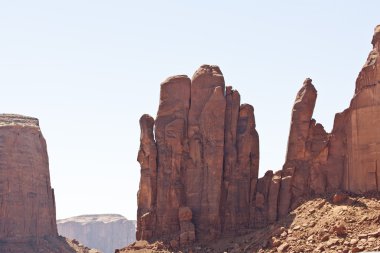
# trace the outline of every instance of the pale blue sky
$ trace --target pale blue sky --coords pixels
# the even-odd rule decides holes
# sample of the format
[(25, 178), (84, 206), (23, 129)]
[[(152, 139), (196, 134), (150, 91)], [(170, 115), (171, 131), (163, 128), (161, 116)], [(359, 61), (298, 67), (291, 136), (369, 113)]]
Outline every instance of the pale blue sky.
[(139, 165), (136, 160), (139, 143), (139, 118), (143, 113), (156, 114), (159, 97), (159, 83), (170, 75), (185, 74), (191, 76), (200, 65), (205, 63), (219, 65), (224, 74), (226, 82), (241, 92), (242, 102), (253, 104), (260, 138), (260, 175), (268, 169), (279, 170), (284, 162), (292, 106), (296, 93), (306, 77), (311, 77), (318, 91), (318, 98), (314, 117), (330, 132), (335, 113), (347, 108), (353, 94), (356, 77), (368, 54), (374, 27), (380, 22), (380, 1), (294, 1), (98, 1), (94, 0), (38, 1), (1, 0), (0, 5), (0, 112), (23, 114), (38, 117), (48, 145), (52, 186), (56, 189), (57, 218), (90, 213), (120, 213), (131, 219), (136, 218), (136, 196), (139, 180)]

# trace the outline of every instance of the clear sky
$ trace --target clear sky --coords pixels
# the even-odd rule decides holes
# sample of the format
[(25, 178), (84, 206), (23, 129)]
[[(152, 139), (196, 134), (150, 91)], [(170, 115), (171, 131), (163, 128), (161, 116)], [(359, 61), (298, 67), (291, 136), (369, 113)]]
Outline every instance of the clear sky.
[(354, 90), (355, 79), (371, 48), (371, 39), (375, 25), (380, 23), (380, 1), (317, 0), (269, 1), (181, 1), (73, 0), (59, 1), (1, 0), (0, 5), (0, 112), (23, 114), (39, 118), (43, 133), (47, 141), (52, 185), (56, 191), (57, 218), (96, 213), (120, 213), (131, 219), (136, 219), (136, 196), (139, 180), (139, 165), (136, 160), (139, 143), (139, 117), (146, 112), (154, 116), (157, 111), (160, 83), (168, 76), (179, 74), (192, 75), (199, 66), (206, 63), (219, 65), (224, 74), (226, 83), (240, 91), (242, 102), (254, 105), (258, 132), (260, 137), (260, 176), (268, 169), (279, 170), (284, 162), (292, 106), (296, 93), (306, 77), (311, 77), (318, 91), (318, 98), (314, 117), (330, 132), (335, 114), (348, 106)]

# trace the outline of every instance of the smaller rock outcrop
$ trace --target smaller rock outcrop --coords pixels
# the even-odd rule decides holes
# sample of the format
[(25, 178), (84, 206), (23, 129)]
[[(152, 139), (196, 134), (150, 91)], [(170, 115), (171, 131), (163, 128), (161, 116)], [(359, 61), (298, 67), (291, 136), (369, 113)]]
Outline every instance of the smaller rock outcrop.
[(62, 219), (57, 221), (58, 231), (59, 234), (68, 238), (78, 240), (80, 243), (99, 250), (104, 253), (114, 253), (115, 250), (135, 241), (136, 225), (136, 221), (128, 220), (121, 215), (115, 214), (103, 214), (101, 215), (85, 215)]

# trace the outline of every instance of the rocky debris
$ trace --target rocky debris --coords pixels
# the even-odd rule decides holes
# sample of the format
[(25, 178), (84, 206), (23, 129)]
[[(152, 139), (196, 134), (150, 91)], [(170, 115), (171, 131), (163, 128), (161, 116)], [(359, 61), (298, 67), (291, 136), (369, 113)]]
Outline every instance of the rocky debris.
[(46, 143), (39, 127), (38, 119), (21, 115), (7, 114), (0, 114), (0, 121), (0, 240), (0, 252), (25, 253), (72, 253), (76, 252), (85, 253), (93, 253), (98, 252), (84, 247), (73, 244), (62, 237), (59, 237), (57, 231), (54, 193), (50, 183), (49, 164)]
[(85, 215), (73, 217), (65, 219), (57, 220), (58, 232), (61, 235), (75, 240), (89, 247), (97, 249), (104, 253), (114, 253), (115, 250), (131, 243), (135, 241), (136, 225), (136, 221), (128, 220), (123, 216), (116, 214), (104, 214), (100, 215)]
[(287, 252), (288, 247), (289, 249), (289, 244), (286, 242), (282, 243), (277, 249), (277, 252), (281, 253), (283, 252)]
[[(97, 250), (98, 249), (92, 249), (87, 247), (80, 243), (76, 240), (72, 240), (65, 238), (65, 239), (69, 246), (71, 248), (77, 253), (105, 253), (105, 252)], [(65, 251), (61, 251), (59, 252), (63, 252)]]
[(119, 249), (115, 250), (115, 253), (126, 253), (130, 252), (149, 253), (169, 253), (173, 252), (169, 250), (169, 249), (164, 243), (157, 241), (153, 243), (149, 244), (148, 241), (142, 240), (141, 241), (137, 241), (133, 243), (127, 247), (122, 249)]
[[(148, 252), (167, 252), (200, 253), (206, 252), (210, 253), (229, 252), (269, 252), (271, 253), (280, 252), (360, 252), (365, 251), (372, 252), (380, 250), (380, 231), (379, 227), (380, 223), (378, 219), (380, 206), (380, 196), (375, 196), (368, 195), (364, 197), (360, 197), (353, 195), (347, 195), (347, 201), (339, 204), (334, 204), (331, 200), (333, 196), (329, 195), (324, 198), (315, 198), (307, 200), (294, 210), (287, 215), (271, 225), (262, 228), (258, 228), (247, 231), (244, 235), (226, 235), (219, 239), (213, 241), (200, 243), (198, 242), (180, 249), (167, 246), (162, 242), (156, 242), (150, 245), (147, 241), (141, 242), (136, 242), (138, 246), (131, 246), (119, 251), (120, 253), (135, 252), (144, 249)], [(364, 216), (368, 217), (364, 222), (360, 222)], [(345, 231), (343, 234), (337, 231)]]
[[(312, 196), (321, 196), (328, 194), (336, 204), (349, 204), (346, 193), (360, 194), (380, 190), (380, 174), (378, 162), (380, 158), (380, 132), (376, 130), (380, 116), (380, 76), (378, 56), (380, 49), (380, 26), (377, 26), (372, 40), (373, 48), (357, 79), (355, 93), (349, 108), (335, 115), (334, 125), (331, 133), (327, 133), (322, 125), (312, 118), (317, 96), (317, 92), (310, 78), (306, 79), (297, 94), (292, 111), (288, 145), (285, 163), (280, 171), (267, 171), (263, 178), (258, 178), (259, 158), (259, 138), (257, 133), (253, 107), (245, 104), (240, 105), (240, 94), (229, 86), (225, 87), (224, 78), (218, 66), (203, 65), (197, 70), (191, 80), (185, 76), (174, 76), (161, 83), (160, 104), (156, 119), (146, 115), (141, 118), (141, 143), (138, 158), (141, 168), (137, 230), (137, 238), (151, 241), (158, 239), (168, 242), (178, 242), (182, 229), (178, 215), (179, 208), (186, 207), (190, 208), (197, 241), (211, 240), (230, 235), (239, 235), (251, 229), (264, 228), (284, 217)], [(345, 223), (332, 229), (336, 236), (342, 237), (350, 231), (344, 231)], [(318, 234), (318, 238), (331, 243), (331, 247), (337, 244), (330, 235), (322, 232)], [(311, 224), (302, 224), (294, 231), (301, 231)], [(321, 244), (317, 249), (324, 250), (327, 245)], [(323, 209), (326, 203), (320, 203)]]
[(343, 202), (346, 201), (348, 196), (346, 195), (348, 194), (341, 193), (337, 193), (333, 195), (333, 197), (332, 201), (334, 204), (338, 204)]
[[(379, 228), (379, 224), (376, 219), (380, 202), (378, 197), (374, 198), (366, 197), (347, 196), (347, 199), (352, 200), (337, 205), (327, 199), (316, 198), (305, 202), (294, 210), (285, 218), (273, 226), (283, 226), (289, 230), (291, 230), (291, 234), (283, 235), (275, 235), (271, 240), (278, 241), (282, 244), (287, 243), (288, 247), (287, 252), (354, 252), (356, 247), (360, 247), (360, 251), (377, 251), (380, 247), (380, 239), (378, 236), (368, 236), (369, 231), (373, 235), (378, 235)], [(274, 249), (279, 250), (279, 247), (272, 244), (267, 247), (252, 247), (251, 250), (261, 252), (273, 252)], [(371, 217), (363, 223), (360, 222), (363, 216)], [(310, 213), (311, 209), (316, 211)], [(320, 207), (321, 202), (325, 203)], [(269, 234), (266, 237), (271, 238)], [(371, 240), (367, 239), (371, 237)]]
[[(344, 222), (340, 222), (335, 224), (332, 230), (337, 236), (343, 237), (347, 235), (347, 231), (346, 226)], [(359, 236), (360, 238), (360, 235)]]

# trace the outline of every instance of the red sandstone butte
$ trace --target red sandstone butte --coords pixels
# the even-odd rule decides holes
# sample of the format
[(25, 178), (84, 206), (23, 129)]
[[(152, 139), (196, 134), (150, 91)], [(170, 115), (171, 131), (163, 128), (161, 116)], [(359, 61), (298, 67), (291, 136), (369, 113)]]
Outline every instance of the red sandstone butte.
[(224, 234), (236, 234), (247, 229), (264, 227), (287, 215), (290, 211), (298, 206), (306, 199), (317, 194), (348, 192), (357, 194), (380, 190), (380, 133), (379, 129), (380, 119), (380, 26), (376, 26), (372, 42), (373, 48), (356, 81), (355, 94), (348, 109), (341, 113), (336, 114), (332, 131), (328, 134), (321, 124), (312, 118), (317, 96), (317, 92), (310, 78), (306, 79), (296, 96), (291, 115), (291, 120), (286, 159), (281, 171), (267, 171), (263, 178), (258, 178), (259, 160), (259, 138), (257, 133), (253, 107), (247, 104), (240, 105), (240, 94), (229, 86), (225, 87), (224, 78), (218, 66), (202, 65), (195, 73), (191, 80), (185, 76), (176, 76), (169, 78), (161, 84), (160, 104), (156, 119), (144, 114), (140, 120), (141, 132), (141, 143), (138, 157), (141, 167), (141, 178), (138, 196), (137, 239), (151, 240), (160, 239), (175, 245), (187, 245), (196, 240), (203, 241), (217, 238)]
[(48, 236), (58, 236), (57, 231), (55, 211), (54, 194), (50, 184), (50, 179), (46, 143), (39, 128), (37, 119), (28, 117), (13, 115), (0, 115), (0, 197), (1, 201), (0, 212), (0, 239), (17, 238), (23, 238), (33, 236), (39, 237)]
[[(50, 185), (49, 164), (46, 143), (39, 127), (38, 119), (19, 115), (4, 114), (0, 114), (0, 252), (25, 253), (39, 253), (43, 252), (56, 253), (71, 253), (75, 252), (88, 253), (90, 249), (76, 245), (70, 241), (62, 237), (58, 236), (57, 230), (54, 192)], [(92, 250), (93, 253), (99, 252)]]

